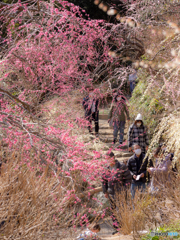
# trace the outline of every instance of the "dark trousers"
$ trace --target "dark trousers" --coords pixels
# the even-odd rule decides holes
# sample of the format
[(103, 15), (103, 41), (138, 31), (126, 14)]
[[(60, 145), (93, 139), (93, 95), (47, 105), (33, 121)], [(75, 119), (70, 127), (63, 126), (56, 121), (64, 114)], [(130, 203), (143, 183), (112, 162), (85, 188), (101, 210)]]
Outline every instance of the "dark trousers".
[(114, 136), (114, 140), (118, 139), (117, 138), (118, 130), (119, 132), (119, 143), (123, 143), (124, 134), (125, 122), (126, 121), (114, 121), (114, 130), (113, 134)]
[(144, 192), (146, 188), (146, 184), (142, 182), (134, 182), (136, 183), (132, 183), (131, 186), (131, 192), (132, 198), (134, 198), (136, 190), (140, 190), (138, 191)]
[(88, 128), (89, 132), (92, 132), (92, 121), (94, 121), (95, 125), (95, 133), (98, 134), (99, 130), (99, 112), (95, 112), (93, 113), (89, 116), (87, 118), (88, 122), (89, 120), (89, 124)]
[(133, 92), (133, 91), (135, 87), (135, 81), (130, 81), (130, 87), (131, 97)]

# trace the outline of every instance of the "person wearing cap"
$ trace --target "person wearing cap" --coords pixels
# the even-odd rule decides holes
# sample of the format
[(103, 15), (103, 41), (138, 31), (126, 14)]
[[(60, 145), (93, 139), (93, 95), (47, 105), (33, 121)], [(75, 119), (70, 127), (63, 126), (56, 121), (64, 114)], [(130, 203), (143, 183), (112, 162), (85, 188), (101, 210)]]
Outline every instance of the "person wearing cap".
[(138, 114), (136, 118), (134, 123), (129, 127), (128, 134), (128, 151), (130, 152), (132, 151), (132, 147), (134, 144), (138, 144), (141, 148), (142, 153), (146, 153), (147, 149), (148, 151), (149, 142), (146, 128), (143, 123), (142, 116), (141, 114)]
[[(102, 179), (102, 186), (103, 192), (105, 197), (109, 199), (111, 207), (112, 213), (116, 208), (116, 201), (118, 198), (118, 194), (122, 192), (127, 190), (130, 186), (132, 179), (130, 172), (127, 167), (124, 163), (121, 163), (117, 160), (116, 160), (113, 152), (111, 152), (106, 154), (107, 161), (108, 165), (103, 174)], [(113, 225), (115, 230), (114, 234), (118, 232), (117, 229), (122, 225), (118, 223), (118, 222), (113, 213), (112, 215)]]
[(99, 99), (96, 98), (94, 92), (94, 88), (92, 87), (90, 87), (86, 89), (89, 93), (83, 100), (82, 104), (85, 111), (85, 117), (89, 122), (88, 129), (90, 134), (91, 132), (92, 134), (92, 121), (94, 121), (95, 125), (95, 133), (96, 137), (98, 137), (99, 127)]
[(124, 130), (125, 126), (126, 116), (128, 121), (130, 120), (129, 113), (127, 106), (125, 102), (125, 98), (124, 97), (120, 95), (116, 95), (115, 100), (111, 107), (108, 117), (108, 122), (112, 121), (112, 125), (114, 130), (113, 135), (114, 136), (113, 143), (115, 144), (117, 140), (118, 130), (119, 132), (119, 144), (122, 144), (123, 142), (124, 134)]

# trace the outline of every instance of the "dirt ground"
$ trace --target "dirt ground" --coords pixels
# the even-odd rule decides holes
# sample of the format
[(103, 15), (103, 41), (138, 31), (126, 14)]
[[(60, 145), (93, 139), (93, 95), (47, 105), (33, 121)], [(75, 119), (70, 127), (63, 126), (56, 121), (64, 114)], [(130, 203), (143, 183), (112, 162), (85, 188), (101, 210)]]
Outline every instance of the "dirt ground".
[(101, 229), (101, 230), (98, 235), (100, 237), (101, 237), (102, 240), (133, 240), (133, 236), (131, 235), (124, 235), (122, 234), (112, 235), (113, 230), (114, 232), (113, 228), (107, 223), (105, 222), (101, 224), (100, 223)]

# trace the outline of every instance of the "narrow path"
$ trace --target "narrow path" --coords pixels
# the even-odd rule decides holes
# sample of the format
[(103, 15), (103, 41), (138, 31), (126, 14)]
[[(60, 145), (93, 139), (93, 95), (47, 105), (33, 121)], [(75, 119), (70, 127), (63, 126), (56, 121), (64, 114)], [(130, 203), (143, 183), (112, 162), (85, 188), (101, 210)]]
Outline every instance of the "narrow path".
[[(102, 152), (106, 153), (108, 149), (112, 148), (113, 153), (114, 151), (115, 156), (118, 161), (127, 161), (128, 158), (132, 156), (132, 153), (129, 153), (127, 149), (127, 144), (122, 147), (119, 148), (119, 144), (118, 143), (114, 145), (112, 144), (113, 140), (113, 129), (109, 128), (109, 125), (107, 121), (108, 119), (108, 115), (106, 114), (100, 114), (99, 117), (99, 137), (100, 141), (104, 143), (103, 145)], [(115, 230), (109, 225), (111, 225), (109, 221), (111, 221), (112, 220), (108, 220), (101, 223), (100, 222), (101, 229), (100, 233), (97, 235), (103, 240), (133, 240), (133, 236), (131, 235), (127, 235), (119, 234), (114, 236), (112, 233)], [(124, 142), (127, 141), (127, 135), (128, 127), (126, 123), (124, 134)]]
[(120, 234), (116, 235), (112, 235), (113, 230), (114, 231), (107, 222), (103, 222), (105, 223), (100, 224), (101, 228), (101, 230), (98, 235), (102, 240), (133, 240), (133, 236), (131, 235), (126, 235)]
[(131, 154), (133, 153), (129, 153), (127, 149), (127, 136), (128, 128), (127, 124), (125, 125), (124, 138), (124, 142), (126, 142), (125, 146), (119, 147), (119, 144), (117, 143), (114, 145), (112, 144), (113, 140), (113, 129), (109, 128), (109, 125), (107, 121), (108, 119), (108, 115), (106, 114), (100, 114), (99, 117), (99, 135), (100, 141), (104, 142), (104, 149), (102, 149), (102, 151), (107, 152), (107, 148), (111, 148), (115, 155), (117, 160), (122, 161), (126, 160), (133, 155)]

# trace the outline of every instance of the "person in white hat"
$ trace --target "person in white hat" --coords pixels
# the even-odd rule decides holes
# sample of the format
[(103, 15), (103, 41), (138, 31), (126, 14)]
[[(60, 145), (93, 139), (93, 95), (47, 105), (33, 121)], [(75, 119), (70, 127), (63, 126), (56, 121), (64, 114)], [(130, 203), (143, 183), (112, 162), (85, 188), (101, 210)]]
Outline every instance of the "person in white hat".
[(139, 113), (136, 118), (134, 123), (129, 127), (128, 134), (128, 151), (132, 151), (132, 147), (134, 144), (138, 144), (141, 148), (142, 153), (145, 153), (147, 151), (149, 143), (146, 127), (144, 126), (142, 118), (142, 115)]
[(136, 121), (142, 121), (142, 115), (140, 114), (138, 114), (135, 120)]

